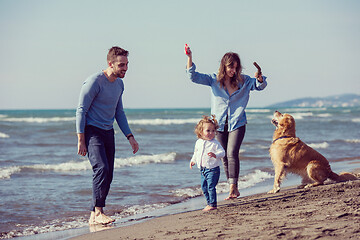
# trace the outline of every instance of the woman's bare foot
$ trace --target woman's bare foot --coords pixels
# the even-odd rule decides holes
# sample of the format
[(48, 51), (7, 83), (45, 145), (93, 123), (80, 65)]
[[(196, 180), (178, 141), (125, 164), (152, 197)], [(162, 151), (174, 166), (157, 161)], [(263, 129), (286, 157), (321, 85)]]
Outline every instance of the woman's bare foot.
[(234, 188), (234, 192), (237, 198), (238, 197), (240, 196), (240, 193), (237, 187), (237, 184), (235, 190)]
[(225, 197), (225, 200), (229, 200), (238, 198), (240, 196), (240, 192), (238, 191), (237, 184), (230, 184), (230, 190), (229, 195), (226, 199)]
[(202, 211), (206, 212), (209, 211), (217, 209), (217, 207), (214, 207), (207, 205)]

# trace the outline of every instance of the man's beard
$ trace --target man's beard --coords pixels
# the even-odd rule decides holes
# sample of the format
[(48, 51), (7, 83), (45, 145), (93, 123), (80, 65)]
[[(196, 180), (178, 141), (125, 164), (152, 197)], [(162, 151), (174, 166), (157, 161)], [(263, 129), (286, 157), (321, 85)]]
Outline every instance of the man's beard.
[(119, 73), (114, 73), (114, 75), (118, 78), (123, 78), (124, 77), (126, 72), (117, 72)]

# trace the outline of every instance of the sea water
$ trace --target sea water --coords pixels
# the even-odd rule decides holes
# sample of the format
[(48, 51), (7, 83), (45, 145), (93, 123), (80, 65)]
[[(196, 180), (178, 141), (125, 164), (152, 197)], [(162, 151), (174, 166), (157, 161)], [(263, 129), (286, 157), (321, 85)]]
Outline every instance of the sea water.
[[(0, 117), (0, 238), (10, 238), (86, 227), (89, 215), (90, 202), (92, 197), (91, 188), (92, 170), (87, 158), (77, 155), (77, 137), (75, 131), (75, 110), (2, 110)], [(168, 212), (171, 207), (186, 203), (191, 199), (199, 198), (198, 208), (204, 207), (206, 203), (200, 188), (200, 175), (198, 169), (189, 169), (189, 161), (193, 153), (196, 136), (193, 129), (203, 115), (210, 115), (210, 109), (126, 109), (129, 124), (140, 146), (139, 152), (134, 155), (128, 142), (115, 123), (116, 153), (114, 178), (107, 201), (106, 212), (120, 222), (157, 211)], [(335, 172), (350, 171), (360, 168), (360, 108), (291, 108), (275, 110), (292, 114), (296, 120), (297, 136), (321, 153), (326, 156)], [(247, 113), (248, 121), (245, 138), (240, 151), (241, 167), (239, 184), (240, 192), (252, 193), (263, 187), (265, 191), (271, 189), (274, 171), (269, 155), (269, 148), (271, 144), (274, 127), (271, 123), (272, 116), (275, 109), (265, 108), (256, 109), (248, 108)], [(228, 192), (225, 175), (222, 169), (220, 181), (217, 188), (220, 195)], [(300, 183), (300, 177), (290, 176), (295, 182)]]

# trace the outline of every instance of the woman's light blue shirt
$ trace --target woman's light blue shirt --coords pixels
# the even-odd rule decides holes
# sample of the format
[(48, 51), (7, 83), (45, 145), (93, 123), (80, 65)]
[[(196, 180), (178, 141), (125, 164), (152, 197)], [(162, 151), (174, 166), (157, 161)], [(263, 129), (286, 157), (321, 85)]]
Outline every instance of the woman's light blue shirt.
[(245, 125), (247, 122), (246, 116), (245, 109), (248, 103), (250, 91), (256, 90), (261, 91), (267, 86), (266, 78), (264, 75), (262, 84), (256, 78), (252, 78), (247, 75), (242, 75), (243, 81), (244, 79), (244, 84), (239, 84), (239, 90), (235, 91), (230, 97), (229, 93), (225, 89), (220, 86), (220, 82), (217, 81), (217, 76), (215, 73), (211, 74), (205, 74), (196, 72), (196, 67), (194, 62), (191, 67), (187, 71), (188, 75), (192, 82), (199, 84), (210, 86), (212, 91), (211, 98), (211, 114), (214, 114), (218, 121), (219, 125), (218, 131), (224, 131), (224, 127), (226, 122), (226, 118), (228, 117), (228, 132), (235, 130), (240, 127)]

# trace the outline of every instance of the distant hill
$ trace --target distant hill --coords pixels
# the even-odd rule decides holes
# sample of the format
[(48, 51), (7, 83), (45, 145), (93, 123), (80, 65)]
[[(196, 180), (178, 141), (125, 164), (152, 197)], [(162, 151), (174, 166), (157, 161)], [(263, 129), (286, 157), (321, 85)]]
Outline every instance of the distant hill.
[(270, 105), (269, 107), (355, 107), (360, 106), (360, 95), (354, 94), (344, 94), (340, 95), (337, 95), (325, 97), (311, 98), (302, 98), (283, 102)]

